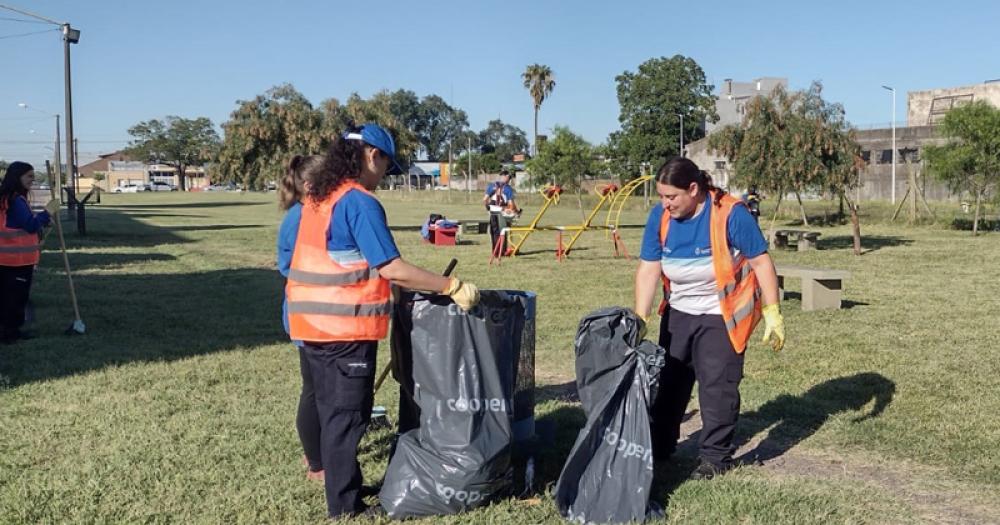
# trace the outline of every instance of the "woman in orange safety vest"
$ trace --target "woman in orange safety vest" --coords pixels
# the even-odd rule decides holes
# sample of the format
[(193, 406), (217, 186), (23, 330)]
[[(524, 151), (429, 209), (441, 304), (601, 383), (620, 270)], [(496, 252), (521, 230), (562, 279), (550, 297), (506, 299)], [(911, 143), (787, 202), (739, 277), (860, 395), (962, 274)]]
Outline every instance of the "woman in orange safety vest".
[(47, 210), (33, 215), (27, 197), (35, 177), (34, 169), (30, 164), (15, 161), (8, 166), (0, 188), (0, 326), (0, 339), (5, 345), (30, 337), (21, 332), (25, 317), (25, 308), (28, 300), (34, 269), (40, 258), (40, 230), (51, 222)]
[(659, 344), (667, 350), (667, 360), (660, 379), (661, 386), (652, 408), (653, 458), (662, 464), (675, 450), (682, 418), (690, 399), (694, 382), (698, 381), (702, 426), (699, 441), (700, 463), (692, 475), (695, 479), (708, 479), (733, 467), (733, 438), (739, 411), (739, 384), (743, 375), (744, 352), (754, 328), (763, 315), (766, 327), (764, 338), (778, 351), (784, 345), (784, 327), (779, 305), (777, 278), (763, 235), (744, 203), (712, 185), (710, 177), (687, 158), (674, 157), (660, 167), (655, 181), (662, 205), (653, 209), (646, 224), (640, 262), (635, 279), (635, 313), (648, 320), (655, 292), (662, 287), (665, 295), (661, 310)]
[(286, 294), (290, 338), (302, 341), (305, 364), (313, 378), (315, 401), (320, 423), (320, 449), (329, 515), (335, 517), (378, 511), (366, 508), (361, 499), (362, 476), (357, 459), (357, 447), (369, 421), (372, 407), (377, 341), (387, 335), (390, 310), (390, 282), (405, 288), (433, 291), (448, 295), (463, 309), (469, 310), (480, 300), (476, 286), (421, 269), (402, 260), (388, 227), (384, 210), (372, 193), (386, 174), (402, 172), (395, 160), (396, 151), (392, 135), (376, 124), (365, 124), (336, 137), (326, 153), (323, 168), (313, 178), (304, 201), (287, 279)]

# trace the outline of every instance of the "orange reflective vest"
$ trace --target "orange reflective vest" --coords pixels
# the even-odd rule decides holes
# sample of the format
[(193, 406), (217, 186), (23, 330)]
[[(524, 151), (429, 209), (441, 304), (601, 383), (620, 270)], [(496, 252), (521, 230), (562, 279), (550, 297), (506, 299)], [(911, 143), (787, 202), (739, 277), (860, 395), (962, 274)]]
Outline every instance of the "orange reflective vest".
[(319, 203), (311, 198), (304, 201), (299, 228), (286, 286), (287, 306), (291, 339), (313, 342), (328, 342), (378, 340), (387, 335), (390, 308), (390, 283), (364, 261), (340, 264), (332, 260), (328, 252), (327, 235), (334, 206), (350, 190), (369, 192), (355, 182), (346, 182)]
[[(728, 219), (734, 206), (743, 205), (740, 200), (724, 193), (716, 206), (716, 194), (713, 190), (710, 197), (711, 214), (710, 221), (710, 242), (720, 308), (732, 345), (738, 354), (743, 352), (752, 333), (760, 319), (762, 306), (760, 286), (747, 258), (740, 255), (734, 264), (727, 236)], [(664, 211), (659, 230), (661, 247), (665, 244), (670, 222), (670, 214)], [(662, 275), (665, 294), (665, 299), (660, 308), (662, 315), (668, 305), (670, 284), (666, 276)]]
[[(5, 201), (0, 203), (0, 266), (14, 267), (34, 265), (39, 262), (40, 254), (40, 239), (37, 233), (30, 233), (21, 229), (7, 227), (7, 205)], [(23, 200), (27, 203), (27, 200), (19, 196)]]

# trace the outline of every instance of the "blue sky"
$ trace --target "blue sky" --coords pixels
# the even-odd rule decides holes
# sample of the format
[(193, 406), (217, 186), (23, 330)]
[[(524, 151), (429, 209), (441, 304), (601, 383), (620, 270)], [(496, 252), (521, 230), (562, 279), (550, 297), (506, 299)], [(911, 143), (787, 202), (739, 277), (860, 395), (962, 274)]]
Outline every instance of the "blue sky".
[[(136, 1), (0, 0), (82, 29), (82, 39), (72, 50), (75, 129), (83, 162), (126, 144), (128, 127), (139, 121), (169, 115), (210, 117), (217, 125), (225, 121), (239, 99), (250, 98), (277, 84), (290, 82), (316, 104), (328, 98), (346, 99), (353, 91), (367, 97), (381, 89), (411, 89), (419, 95), (438, 94), (466, 111), (475, 130), (497, 116), (532, 133), (532, 103), (519, 78), (526, 65), (537, 62), (551, 66), (557, 79), (555, 91), (542, 108), (539, 126), (542, 134), (556, 124), (565, 125), (597, 144), (619, 127), (614, 77), (652, 57), (682, 54), (695, 58), (717, 89), (724, 79), (747, 80), (762, 76), (787, 76), (792, 88), (804, 88), (813, 80), (823, 81), (825, 98), (845, 105), (849, 121), (864, 126), (890, 121), (890, 96), (880, 85), (897, 87), (897, 120), (905, 120), (906, 91), (972, 84), (1000, 77), (1000, 39), (995, 24), (1000, 17), (1000, 1), (846, 1), (834, 2), (518, 1), (339, 2), (202, 0)], [(39, 142), (52, 140), (53, 122), (42, 114), (17, 108), (18, 101), (49, 112), (63, 112), (62, 44), (57, 31), (14, 39), (3, 37), (51, 27), (0, 19), (0, 158), (40, 162), (51, 154)], [(0, 9), (0, 18), (24, 18)]]

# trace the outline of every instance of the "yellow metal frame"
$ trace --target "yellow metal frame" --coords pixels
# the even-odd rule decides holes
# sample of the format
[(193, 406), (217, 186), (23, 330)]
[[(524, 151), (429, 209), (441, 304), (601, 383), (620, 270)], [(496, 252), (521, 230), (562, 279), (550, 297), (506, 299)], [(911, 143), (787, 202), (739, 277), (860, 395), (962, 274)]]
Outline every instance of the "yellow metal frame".
[(620, 224), (620, 217), (624, 208), (632, 194), (640, 187), (652, 179), (654, 177), (646, 175), (634, 179), (622, 187), (616, 195), (608, 211), (605, 222), (605, 227), (610, 231), (617, 230)]
[(578, 225), (574, 225), (558, 227), (558, 229), (576, 231), (563, 251), (567, 256), (576, 242), (585, 230), (594, 228), (590, 224), (607, 202), (612, 202), (621, 191), (615, 184), (609, 185), (602, 185), (595, 188), (594, 191), (600, 198), (598, 202), (587, 217), (584, 223)]
[[(510, 255), (513, 256), (517, 254), (523, 244), (531, 234), (539, 229), (537, 225), (551, 205), (559, 203), (561, 188), (549, 186), (539, 190), (545, 202), (528, 226), (510, 226), (506, 228), (512, 246), (510, 249)], [(520, 235), (515, 241), (513, 234), (516, 233)]]

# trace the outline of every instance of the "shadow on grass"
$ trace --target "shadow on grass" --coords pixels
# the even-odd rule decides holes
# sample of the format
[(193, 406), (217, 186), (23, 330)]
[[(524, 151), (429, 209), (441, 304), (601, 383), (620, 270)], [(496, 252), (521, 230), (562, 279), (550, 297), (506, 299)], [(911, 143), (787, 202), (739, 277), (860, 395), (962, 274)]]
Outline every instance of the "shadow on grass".
[[(74, 252), (69, 255), (71, 268), (74, 273), (82, 270), (99, 269), (115, 269), (137, 263), (146, 263), (156, 261), (171, 261), (176, 259), (174, 255), (153, 252), (149, 253), (110, 253)], [(43, 252), (39, 265), (41, 269), (54, 269), (57, 273), (61, 271), (63, 264), (61, 252), (49, 249)]]
[(113, 209), (120, 211), (124, 211), (132, 209), (139, 211), (151, 209), (188, 209), (209, 208), (232, 207), (267, 206), (276, 207), (276, 202), (234, 202), (225, 201), (221, 202), (205, 202), (183, 203), (159, 204), (151, 204), (139, 202), (130, 203), (126, 205), (121, 204), (117, 204), (107, 207)]
[(36, 308), (36, 338), (0, 349), (0, 373), (7, 377), (11, 386), (59, 378), (132, 363), (172, 361), (210, 353), (277, 343), (288, 340), (281, 327), (280, 308), (284, 282), (277, 272), (263, 269), (242, 269), (180, 274), (83, 274), (74, 277), (82, 317), (87, 326), (87, 335), (71, 337), (59, 335), (72, 319), (65, 279), (57, 269), (42, 269), (38, 274), (32, 298)]
[[(782, 395), (766, 403), (757, 410), (741, 414), (736, 442), (737, 447), (746, 443), (755, 435), (773, 426), (767, 436), (753, 449), (737, 459), (741, 462), (767, 461), (779, 457), (818, 430), (833, 416), (842, 412), (860, 410), (870, 403), (875, 402), (870, 412), (852, 421), (856, 423), (880, 416), (893, 400), (896, 388), (894, 382), (877, 373), (867, 372), (829, 380), (815, 386), (799, 396)], [(697, 440), (694, 434), (688, 440)]]
[(222, 231), (244, 229), (262, 228), (274, 226), (273, 225), (255, 224), (240, 224), (232, 225), (223, 224), (219, 225), (193, 225), (173, 226), (165, 227), (171, 231), (182, 232), (207, 231)]
[(585, 426), (587, 420), (581, 406), (561, 406), (541, 417), (536, 422), (536, 427), (541, 439), (543, 448), (536, 459), (536, 488), (543, 490), (553, 487), (558, 478), (581, 429)]
[[(878, 250), (885, 247), (906, 246), (910, 245), (915, 241), (897, 236), (861, 236), (862, 253), (866, 253)], [(825, 250), (850, 249), (853, 248), (853, 236), (849, 235), (843, 235), (841, 236), (821, 237), (817, 242), (818, 249)]]
[[(860, 306), (869, 306), (870, 303), (841, 299), (841, 309), (851, 309)], [(801, 292), (791, 291), (784, 291), (784, 295), (782, 302), (789, 300), (794, 300), (801, 301), (802, 297)]]

